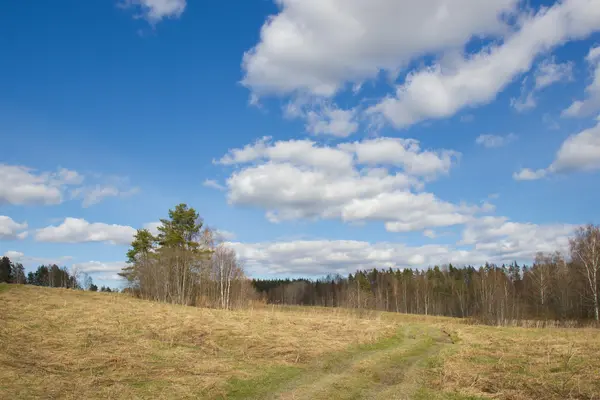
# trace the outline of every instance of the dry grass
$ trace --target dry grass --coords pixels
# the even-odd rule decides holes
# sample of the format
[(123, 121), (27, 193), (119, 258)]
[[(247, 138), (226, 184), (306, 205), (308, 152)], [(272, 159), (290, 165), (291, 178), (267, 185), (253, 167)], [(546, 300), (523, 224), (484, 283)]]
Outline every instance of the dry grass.
[(139, 300), (117, 294), (85, 292), (24, 286), (14, 286), (0, 294), (0, 392), (11, 398), (155, 398), (216, 397), (224, 393), (228, 380), (235, 378), (252, 378), (273, 367), (306, 364), (323, 354), (341, 350), (352, 344), (372, 342), (395, 333), (397, 326), (391, 319), (361, 317), (349, 312), (306, 311), (291, 312), (270, 308), (231, 312), (161, 304)]
[(368, 311), (303, 307), (267, 307), (231, 312), (154, 303), (114, 294), (0, 285), (0, 398), (50, 398), (177, 399), (181, 398), (226, 399), (404, 399), (414, 397), (422, 399), (600, 399), (600, 330), (555, 328), (533, 329), (468, 325), (461, 320)]
[(479, 398), (522, 399), (600, 399), (600, 330), (591, 328), (581, 329), (552, 328), (536, 329), (476, 326), (468, 326), (460, 324), (448, 324), (443, 328), (451, 334), (458, 345), (445, 348), (437, 359), (432, 360), (428, 376), (430, 386), (440, 392), (448, 394), (455, 393)]

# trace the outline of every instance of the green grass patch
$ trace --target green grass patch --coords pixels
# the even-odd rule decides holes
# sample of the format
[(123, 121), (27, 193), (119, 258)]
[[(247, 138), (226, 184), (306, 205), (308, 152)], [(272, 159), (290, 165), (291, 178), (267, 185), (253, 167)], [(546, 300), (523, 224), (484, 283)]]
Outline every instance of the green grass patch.
[(438, 392), (422, 387), (414, 394), (413, 399), (416, 400), (485, 400), (485, 398), (476, 396), (468, 395), (464, 395), (459, 393), (449, 392)]
[(11, 285), (10, 285), (6, 283), (0, 283), (0, 293), (7, 291), (11, 288)]
[(251, 379), (240, 379), (236, 378), (232, 379), (228, 382), (226, 390), (227, 394), (219, 398), (224, 399), (258, 399), (263, 398), (267, 395), (277, 391), (281, 385), (299, 376), (306, 368), (291, 366), (278, 366), (266, 369), (259, 377)]

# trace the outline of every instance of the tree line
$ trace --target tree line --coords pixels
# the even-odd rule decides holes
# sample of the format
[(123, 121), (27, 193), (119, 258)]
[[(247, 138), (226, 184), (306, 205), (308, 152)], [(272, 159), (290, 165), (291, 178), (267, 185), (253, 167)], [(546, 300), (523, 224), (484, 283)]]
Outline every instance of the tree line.
[(345, 277), (338, 275), (315, 280), (295, 279), (252, 280), (253, 286), (267, 302), (278, 304), (360, 308), (417, 314), (475, 318), (486, 323), (503, 324), (510, 321), (530, 319), (557, 320), (599, 320), (600, 256), (600, 226), (588, 225), (577, 230), (570, 241), (570, 254), (568, 259), (558, 252), (548, 254), (538, 253), (532, 265), (520, 265), (515, 262), (508, 265), (487, 264), (478, 267), (470, 266), (455, 267), (450, 263), (424, 270), (402, 269), (382, 269), (360, 270)]
[[(206, 227), (196, 210), (183, 203), (168, 212), (168, 218), (162, 219), (156, 236), (146, 229), (137, 230), (127, 254), (128, 265), (118, 274), (126, 280), (125, 292), (150, 300), (203, 307), (234, 308), (245, 307), (255, 300), (276, 304), (358, 308), (405, 313), (471, 318), (492, 324), (531, 319), (546, 320), (600, 320), (600, 226), (590, 225), (577, 229), (569, 242), (569, 253), (538, 253), (532, 265), (520, 265), (516, 262), (499, 265), (488, 263), (481, 266), (455, 266), (450, 263), (426, 269), (380, 269), (360, 270), (346, 276), (336, 275), (314, 280), (304, 279), (250, 279), (246, 277), (243, 267), (234, 250), (226, 246), (214, 231)], [(43, 265), (26, 276), (22, 265), (4, 257), (0, 259), (0, 282), (25, 283), (42, 286), (107, 291), (112, 289), (94, 285), (90, 277), (53, 265)]]
[(81, 273), (73, 269), (69, 270), (66, 266), (62, 268), (55, 264), (45, 265), (41, 265), (34, 271), (25, 274), (25, 269), (21, 263), (11, 261), (9, 257), (5, 256), (0, 259), (0, 283), (24, 284), (47, 287), (74, 289), (107, 292), (111, 292), (116, 290), (106, 286), (99, 287), (93, 283), (93, 279), (87, 273)]

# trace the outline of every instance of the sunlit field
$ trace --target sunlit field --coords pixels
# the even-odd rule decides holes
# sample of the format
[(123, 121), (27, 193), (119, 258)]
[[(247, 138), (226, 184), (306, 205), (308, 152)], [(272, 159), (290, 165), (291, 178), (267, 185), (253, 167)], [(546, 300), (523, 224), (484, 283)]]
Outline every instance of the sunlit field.
[(175, 399), (184, 398), (229, 399), (400, 399), (414, 398), (591, 399), (600, 394), (600, 331), (594, 329), (530, 328), (502, 328), (468, 325), (462, 320), (357, 310), (292, 307), (257, 306), (245, 310), (229, 311), (170, 305), (135, 299), (122, 294), (88, 292), (17, 285), (0, 285), (0, 394), (6, 399), (51, 398)]

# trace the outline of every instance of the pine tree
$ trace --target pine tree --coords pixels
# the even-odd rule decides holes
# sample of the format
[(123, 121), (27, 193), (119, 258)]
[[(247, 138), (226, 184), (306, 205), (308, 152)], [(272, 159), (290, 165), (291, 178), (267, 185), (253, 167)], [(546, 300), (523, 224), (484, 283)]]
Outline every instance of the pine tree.
[(12, 275), (13, 265), (11, 261), (8, 257), (5, 256), (0, 259), (0, 283), (4, 282), (7, 283), (12, 283), (13, 279)]

